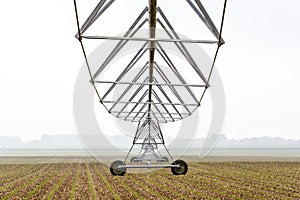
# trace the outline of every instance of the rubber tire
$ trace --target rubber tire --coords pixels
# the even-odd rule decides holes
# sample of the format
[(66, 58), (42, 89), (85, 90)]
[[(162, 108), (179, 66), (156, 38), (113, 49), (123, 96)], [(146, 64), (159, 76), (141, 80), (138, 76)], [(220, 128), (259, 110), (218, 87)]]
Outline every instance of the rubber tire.
[(125, 163), (124, 162), (120, 160), (117, 160), (113, 162), (110, 166), (110, 171), (113, 176), (124, 176), (126, 174), (127, 168), (120, 169), (116, 169), (117, 166), (121, 165), (125, 165)]
[(169, 161), (168, 157), (162, 157), (163, 161), (161, 162), (169, 162)]
[(137, 157), (132, 157), (130, 160), (130, 162), (139, 162), (134, 159), (137, 159)]
[(180, 168), (172, 167), (171, 170), (174, 176), (175, 175), (185, 175), (188, 171), (188, 166), (186, 162), (182, 160), (177, 160), (173, 162), (172, 165), (180, 165)]

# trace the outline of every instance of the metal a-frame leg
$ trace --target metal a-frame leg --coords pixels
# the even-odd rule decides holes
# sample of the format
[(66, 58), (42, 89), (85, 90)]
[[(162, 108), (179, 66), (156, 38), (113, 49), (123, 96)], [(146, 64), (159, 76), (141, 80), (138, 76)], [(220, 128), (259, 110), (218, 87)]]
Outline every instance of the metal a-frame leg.
[[(133, 143), (126, 156), (123, 161), (118, 160), (113, 162), (111, 165), (110, 170), (113, 175), (117, 175), (122, 176), (126, 173), (127, 169), (134, 168), (145, 168), (149, 169), (156, 168), (171, 168), (172, 173), (175, 175), (181, 175), (186, 174), (188, 168), (186, 163), (182, 160), (174, 160), (165, 144), (162, 132), (159, 123), (152, 121), (149, 117), (148, 122), (146, 119), (142, 124), (139, 122), (134, 139), (133, 138)], [(141, 145), (141, 148), (137, 156), (132, 156), (128, 165), (128, 159), (131, 154), (134, 147)], [(167, 151), (168, 157), (162, 155), (159, 150), (159, 146), (161, 146)], [(162, 162), (169, 162), (168, 156), (172, 162), (171, 164), (162, 164)]]

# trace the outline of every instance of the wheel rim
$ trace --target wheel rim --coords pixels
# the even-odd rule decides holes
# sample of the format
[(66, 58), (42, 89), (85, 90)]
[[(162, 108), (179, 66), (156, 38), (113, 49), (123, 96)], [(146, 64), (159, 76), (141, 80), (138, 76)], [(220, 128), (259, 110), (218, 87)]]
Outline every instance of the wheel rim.
[(180, 166), (175, 168), (175, 171), (180, 174), (184, 172), (185, 170), (185, 166), (181, 164), (179, 164)]
[(114, 165), (113, 170), (116, 174), (120, 174), (124, 171), (121, 169), (117, 169), (117, 166), (115, 166)]
[(122, 168), (117, 168), (118, 166), (122, 166), (125, 164), (121, 161), (116, 161), (113, 163), (112, 164), (110, 168), (111, 172), (115, 175), (122, 175), (126, 173), (126, 169)]
[(176, 165), (179, 167), (175, 167), (171, 168), (172, 173), (175, 175), (181, 175), (186, 174), (188, 170), (188, 166), (187, 163), (182, 160), (177, 160), (171, 164)]
[(113, 166), (113, 171), (117, 174), (121, 174), (121, 173), (125, 171), (121, 168), (118, 169), (117, 167), (121, 164), (117, 164)]

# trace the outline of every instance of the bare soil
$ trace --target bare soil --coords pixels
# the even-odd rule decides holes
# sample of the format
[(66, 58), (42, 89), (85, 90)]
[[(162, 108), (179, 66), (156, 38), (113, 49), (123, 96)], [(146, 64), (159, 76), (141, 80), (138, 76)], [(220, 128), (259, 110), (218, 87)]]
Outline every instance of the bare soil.
[[(74, 199), (82, 199), (86, 200), (90, 199), (205, 199), (211, 198), (226, 199), (300, 199), (300, 162), (189, 162), (189, 170), (187, 174), (183, 176), (174, 176), (169, 169), (161, 169), (146, 173), (128, 173), (122, 177), (116, 177), (111, 175), (107, 166), (101, 163), (94, 162), (91, 160), (82, 158), (79, 160), (71, 159), (75, 162), (57, 163), (25, 164), (0, 164), (0, 199), (26, 199), (26, 197), (31, 197), (28, 199), (47, 199), (52, 190), (52, 199), (72, 199), (72, 188), (74, 188)], [(77, 182), (75, 182), (77, 171), (79, 173)], [(88, 176), (88, 171), (91, 176)]]

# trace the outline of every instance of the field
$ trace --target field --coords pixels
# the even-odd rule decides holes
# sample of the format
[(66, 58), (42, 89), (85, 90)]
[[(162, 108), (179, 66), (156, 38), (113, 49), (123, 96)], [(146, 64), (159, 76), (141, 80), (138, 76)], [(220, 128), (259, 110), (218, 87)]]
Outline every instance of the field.
[(52, 162), (44, 163), (10, 164), (0, 164), (0, 199), (85, 199), (192, 199), (300, 199), (300, 162), (190, 162), (188, 175), (183, 176), (173, 176), (168, 168), (146, 173), (128, 173), (123, 177), (113, 177), (110, 173), (108, 167), (102, 163), (92, 162), (88, 160), (83, 160), (80, 162), (74, 162), (58, 163)]

